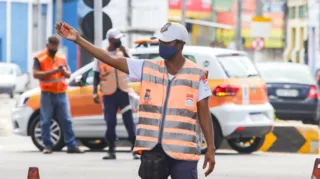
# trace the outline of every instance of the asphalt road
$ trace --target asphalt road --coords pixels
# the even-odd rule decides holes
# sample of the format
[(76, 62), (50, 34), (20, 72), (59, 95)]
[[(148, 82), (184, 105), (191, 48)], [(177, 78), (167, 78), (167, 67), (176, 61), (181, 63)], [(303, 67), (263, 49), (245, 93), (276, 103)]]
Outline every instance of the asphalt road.
[[(40, 179), (90, 179), (88, 178), (100, 179), (114, 178), (121, 179), (139, 179), (137, 172), (139, 165), (139, 160), (132, 160), (131, 154), (123, 151), (118, 153), (118, 160), (114, 161), (103, 161), (102, 158), (105, 152), (91, 152), (89, 151), (84, 154), (67, 154), (64, 152), (57, 152), (50, 155), (44, 155), (38, 151), (33, 145), (30, 138), (13, 135), (11, 133), (10, 111), (15, 102), (6, 96), (0, 96), (0, 179), (23, 179), (27, 178), (28, 167), (38, 167), (40, 171)], [(304, 155), (276, 153), (265, 153), (259, 152), (249, 155), (241, 155), (232, 151), (224, 150), (219, 150), (216, 156), (216, 167), (214, 173), (206, 178), (223, 179), (299, 179), (310, 178), (316, 156), (318, 155)], [(201, 168), (203, 161), (203, 156), (198, 165), (199, 171), (199, 179), (204, 179), (204, 172)]]

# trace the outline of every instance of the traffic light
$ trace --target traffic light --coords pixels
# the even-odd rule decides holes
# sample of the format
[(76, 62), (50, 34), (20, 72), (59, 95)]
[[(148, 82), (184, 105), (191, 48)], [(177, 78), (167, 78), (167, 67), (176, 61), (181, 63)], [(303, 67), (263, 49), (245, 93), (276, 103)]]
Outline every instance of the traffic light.
[[(79, 19), (80, 29), (79, 31), (81, 36), (85, 38), (87, 40), (92, 43), (94, 43), (94, 37), (95, 39), (94, 32), (94, 0), (81, 0), (79, 1), (83, 1), (84, 4), (91, 9), (89, 12)], [(112, 21), (110, 17), (105, 12), (101, 12), (103, 13), (102, 18), (102, 24), (103, 28), (102, 33), (102, 39), (105, 40), (107, 31), (112, 28)], [(80, 63), (82, 67), (91, 61), (92, 61), (93, 57), (84, 50), (80, 48)], [(102, 0), (102, 2), (103, 8), (109, 5), (109, 4), (111, 0)]]

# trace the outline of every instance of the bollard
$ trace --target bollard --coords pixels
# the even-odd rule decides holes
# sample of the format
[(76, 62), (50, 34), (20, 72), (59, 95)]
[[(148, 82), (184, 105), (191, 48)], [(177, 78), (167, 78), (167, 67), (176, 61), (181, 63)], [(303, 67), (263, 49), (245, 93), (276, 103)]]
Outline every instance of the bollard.
[(315, 162), (312, 174), (311, 179), (320, 179), (320, 158), (317, 158), (315, 161)]
[(40, 179), (39, 172), (39, 171), (38, 167), (29, 167), (28, 176), (28, 178), (26, 179)]

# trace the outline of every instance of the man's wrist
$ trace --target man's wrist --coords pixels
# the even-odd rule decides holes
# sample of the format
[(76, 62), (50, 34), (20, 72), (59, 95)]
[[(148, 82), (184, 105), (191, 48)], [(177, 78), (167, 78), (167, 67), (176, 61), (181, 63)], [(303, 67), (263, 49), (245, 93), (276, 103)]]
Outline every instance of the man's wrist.
[(209, 145), (207, 146), (207, 150), (211, 151), (209, 150), (211, 150), (215, 151), (216, 149), (214, 145)]
[(79, 44), (81, 42), (82, 38), (78, 33), (77, 36), (74, 42), (74, 43)]

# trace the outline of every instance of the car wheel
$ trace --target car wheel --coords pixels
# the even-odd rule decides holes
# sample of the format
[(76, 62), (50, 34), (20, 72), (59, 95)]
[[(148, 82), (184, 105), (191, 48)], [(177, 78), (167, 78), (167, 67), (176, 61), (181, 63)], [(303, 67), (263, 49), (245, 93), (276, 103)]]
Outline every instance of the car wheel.
[[(62, 129), (59, 122), (57, 120), (53, 119), (51, 123), (51, 133), (50, 133), (52, 144), (53, 142), (53, 151), (59, 151), (65, 146), (63, 136)], [(45, 148), (44, 147), (43, 142), (41, 136), (40, 118), (39, 116), (37, 117), (32, 122), (32, 123), (30, 127), (30, 134), (33, 142), (36, 147), (41, 151)]]
[[(222, 131), (221, 130), (220, 126), (218, 122), (215, 118), (216, 117), (212, 117), (213, 119), (214, 136), (215, 147), (216, 151), (221, 146), (223, 139)], [(202, 132), (201, 133), (201, 153), (204, 154), (206, 153), (207, 149), (207, 144), (204, 136)]]
[(240, 153), (248, 153), (248, 154), (256, 151), (260, 149), (260, 148), (263, 144), (265, 139), (265, 136), (261, 137), (256, 137), (246, 138), (228, 139), (228, 143), (232, 149), (233, 149)]
[(92, 150), (103, 150), (106, 146), (107, 148), (107, 143), (103, 140), (99, 139), (80, 139), (80, 140), (84, 146), (85, 146)]

